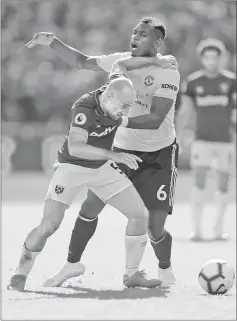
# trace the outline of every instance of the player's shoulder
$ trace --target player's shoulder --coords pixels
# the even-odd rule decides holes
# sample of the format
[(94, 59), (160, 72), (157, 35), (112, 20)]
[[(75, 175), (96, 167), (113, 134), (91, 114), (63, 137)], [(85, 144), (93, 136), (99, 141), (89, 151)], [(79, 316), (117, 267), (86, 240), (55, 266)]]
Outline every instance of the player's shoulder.
[(93, 92), (89, 92), (81, 96), (74, 104), (72, 108), (85, 107), (86, 107), (91, 110), (94, 110), (97, 104), (95, 95), (95, 91), (91, 91)]
[(164, 68), (157, 66), (155, 66), (154, 69), (155, 76), (159, 77), (157, 78), (164, 77), (169, 80), (169, 79), (171, 80), (176, 79), (180, 79), (180, 74), (178, 68), (174, 69), (168, 68)]
[(235, 80), (236, 79), (236, 75), (235, 73), (225, 69), (222, 69), (220, 72), (220, 73), (223, 77), (231, 80)]
[(197, 80), (198, 80), (204, 76), (204, 72), (203, 70), (199, 70), (197, 71), (192, 73), (187, 76), (187, 82), (193, 82)]

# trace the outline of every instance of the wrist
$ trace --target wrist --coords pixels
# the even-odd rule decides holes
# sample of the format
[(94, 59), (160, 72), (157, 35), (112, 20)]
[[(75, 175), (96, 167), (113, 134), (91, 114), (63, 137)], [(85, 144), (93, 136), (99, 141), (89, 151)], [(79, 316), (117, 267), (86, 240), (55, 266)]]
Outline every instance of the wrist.
[(109, 160), (114, 160), (114, 159), (113, 155), (114, 157), (114, 152), (113, 151), (105, 150), (105, 153), (104, 154), (106, 159)]
[(122, 116), (121, 118), (121, 122), (119, 126), (122, 127), (127, 127), (128, 123), (128, 119), (129, 120), (127, 116)]

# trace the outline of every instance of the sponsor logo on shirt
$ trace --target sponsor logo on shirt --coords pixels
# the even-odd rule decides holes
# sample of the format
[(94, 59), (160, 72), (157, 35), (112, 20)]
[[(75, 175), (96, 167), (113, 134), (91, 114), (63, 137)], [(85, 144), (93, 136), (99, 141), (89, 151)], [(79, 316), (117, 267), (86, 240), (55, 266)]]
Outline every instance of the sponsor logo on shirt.
[(114, 126), (112, 127), (107, 127), (104, 131), (100, 133), (92, 132), (88, 135), (90, 136), (99, 137), (101, 137), (105, 136), (109, 134), (113, 131), (114, 131), (114, 129), (118, 126)]
[(220, 105), (224, 107), (227, 106), (228, 102), (229, 101), (227, 96), (222, 95), (216, 96), (210, 95), (206, 95), (208, 96), (200, 97), (201, 96), (196, 97), (196, 104), (200, 107), (216, 106), (220, 106)]
[(163, 89), (170, 89), (174, 91), (177, 91), (178, 89), (175, 85), (167, 84), (162, 84), (161, 87)]

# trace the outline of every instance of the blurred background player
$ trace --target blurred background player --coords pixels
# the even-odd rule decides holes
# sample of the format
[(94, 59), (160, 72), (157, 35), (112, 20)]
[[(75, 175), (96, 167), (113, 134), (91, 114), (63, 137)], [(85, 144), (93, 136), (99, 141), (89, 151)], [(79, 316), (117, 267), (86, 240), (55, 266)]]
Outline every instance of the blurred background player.
[(209, 171), (215, 168), (217, 176), (217, 190), (215, 196), (215, 201), (217, 206), (217, 210), (214, 231), (214, 239), (219, 240), (225, 240), (228, 236), (224, 231), (224, 215), (226, 211), (228, 203), (228, 186), (231, 168), (231, 159), (234, 147), (232, 140), (235, 135), (234, 131), (236, 120), (236, 75), (228, 71), (223, 68), (226, 50), (224, 44), (217, 39), (205, 39), (198, 44), (197, 51), (203, 68), (200, 70), (189, 75), (186, 82), (182, 85), (182, 101), (180, 109), (179, 116), (183, 131), (181, 143), (185, 144), (185, 131), (190, 125), (190, 120), (195, 121), (195, 138), (192, 144), (191, 157), (191, 165), (193, 169), (194, 181), (192, 196), (192, 201), (193, 231), (190, 236), (190, 240), (197, 241), (203, 240), (202, 229), (201, 225), (203, 213), (207, 199), (207, 189), (206, 183)]
[[(174, 283), (175, 279), (172, 269), (171, 260), (172, 236), (165, 228), (165, 223), (168, 215), (172, 214), (178, 162), (178, 147), (174, 125), (174, 115), (175, 103), (179, 87), (180, 76), (178, 70), (160, 68), (154, 66), (128, 72), (129, 77), (132, 81), (136, 90), (136, 102), (129, 112), (127, 122), (127, 128), (119, 128), (115, 136), (114, 147), (116, 151), (128, 152), (137, 155), (143, 159), (143, 165), (136, 171), (131, 171), (125, 167), (121, 167), (134, 184), (149, 211), (148, 232), (154, 252), (158, 260), (158, 277), (165, 286)], [(94, 57), (85, 55), (79, 51), (66, 45), (51, 34), (46, 37), (41, 33), (34, 36), (36, 44), (49, 45), (68, 63), (80, 69), (97, 70), (103, 70), (110, 72), (113, 64), (117, 59), (128, 57), (156, 57), (166, 35), (165, 27), (157, 19), (148, 17), (142, 19), (134, 29), (131, 39), (130, 46), (131, 52), (119, 53)], [(80, 261), (83, 252), (88, 242), (94, 234), (90, 228), (86, 234), (84, 225), (79, 215), (73, 230), (68, 255), (68, 261), (58, 274), (52, 277), (50, 284), (56, 286), (64, 277), (65, 265), (69, 271), (68, 266)], [(97, 217), (106, 204), (96, 196), (93, 192), (89, 191), (86, 199), (82, 204), (80, 212), (91, 221)], [(162, 58), (158, 56), (158, 61)], [(148, 129), (143, 131), (138, 129)]]
[[(142, 161), (138, 156), (125, 153), (118, 153), (111, 150), (117, 126), (97, 126), (96, 121), (96, 116), (109, 117), (116, 120), (127, 114), (135, 98), (135, 92), (131, 81), (123, 75), (113, 74), (109, 83), (93, 92), (84, 95), (76, 101), (71, 110), (70, 124), (63, 144), (58, 153), (58, 160), (59, 164), (53, 176), (47, 193), (42, 220), (39, 225), (29, 233), (24, 243), (22, 253), (17, 268), (8, 285), (8, 289), (23, 291), (28, 276), (38, 255), (44, 247), (48, 239), (59, 227), (64, 217), (65, 212), (70, 206), (78, 193), (85, 187), (89, 188), (105, 202), (116, 208), (128, 218), (125, 240), (126, 250), (126, 266), (123, 281), (125, 286), (130, 287), (138, 286), (143, 287), (155, 287), (161, 283), (157, 280), (149, 280), (143, 273), (138, 270), (145, 248), (147, 241), (146, 229), (147, 223), (147, 211), (142, 200), (131, 182), (124, 173), (122, 173), (113, 161), (117, 163), (124, 163), (135, 170), (139, 167), (137, 162)], [(97, 218), (91, 220), (89, 225), (81, 212), (80, 218), (84, 224), (84, 228), (89, 227), (89, 230), (95, 230), (97, 223)], [(74, 271), (74, 276), (84, 274), (84, 265), (79, 262)]]

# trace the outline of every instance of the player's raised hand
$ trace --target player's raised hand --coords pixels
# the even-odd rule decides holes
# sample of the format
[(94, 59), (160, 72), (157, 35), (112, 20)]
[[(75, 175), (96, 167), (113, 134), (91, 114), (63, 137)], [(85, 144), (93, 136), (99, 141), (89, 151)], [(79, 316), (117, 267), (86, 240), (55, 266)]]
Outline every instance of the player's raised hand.
[(171, 55), (166, 55), (164, 56), (157, 56), (157, 65), (163, 68), (177, 69), (178, 67), (178, 63), (175, 57)]
[(136, 170), (139, 168), (138, 162), (142, 162), (142, 159), (137, 156), (136, 155), (122, 152), (116, 153), (114, 152), (112, 157), (114, 158), (110, 160), (112, 160), (116, 163), (122, 163), (126, 165), (130, 168)]
[(53, 41), (55, 36), (54, 35), (53, 33), (49, 32), (39, 32), (33, 36), (32, 40), (25, 44), (26, 47), (31, 48), (38, 44), (41, 45), (45, 46), (49, 46)]

